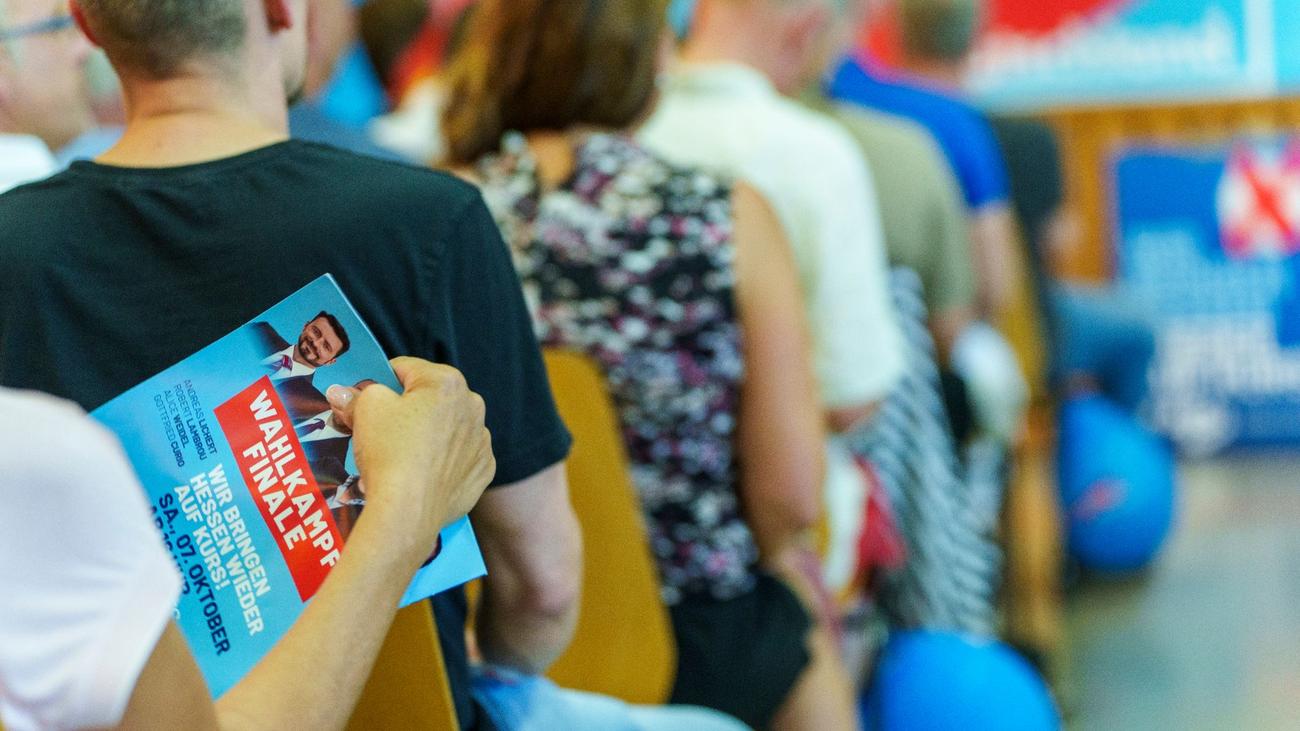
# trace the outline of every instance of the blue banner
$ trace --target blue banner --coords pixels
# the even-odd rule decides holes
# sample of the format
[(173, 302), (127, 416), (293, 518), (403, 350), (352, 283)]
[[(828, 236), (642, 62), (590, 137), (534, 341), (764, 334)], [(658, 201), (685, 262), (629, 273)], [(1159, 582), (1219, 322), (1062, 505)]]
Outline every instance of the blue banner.
[(1158, 352), (1151, 376), (1154, 413), (1160, 428), (1187, 450), (1204, 454), (1235, 447), (1293, 446), (1300, 443), (1300, 288), (1300, 140), (1253, 140), (1220, 146), (1188, 148), (1135, 148), (1121, 153), (1116, 161), (1117, 251), (1120, 282), (1149, 305), (1158, 323)]
[(1001, 109), (1033, 109), (1056, 105), (1261, 97), (1271, 95), (1300, 84), (1300, 50), (1294, 40), (1300, 33), (1300, 4), (1290, 0), (1074, 0), (1062, 3), (1033, 0), (993, 0), (992, 21), (973, 58), (970, 85), (975, 96), (986, 106)]

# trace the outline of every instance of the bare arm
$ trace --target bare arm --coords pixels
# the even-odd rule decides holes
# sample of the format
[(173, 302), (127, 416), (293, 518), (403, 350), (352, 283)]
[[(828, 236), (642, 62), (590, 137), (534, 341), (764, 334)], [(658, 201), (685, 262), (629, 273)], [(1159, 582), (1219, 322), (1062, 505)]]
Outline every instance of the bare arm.
[(736, 297), (745, 345), (746, 378), (742, 388), (738, 432), (739, 457), (744, 468), (741, 496), (764, 557), (776, 557), (816, 523), (822, 512), (824, 433), (811, 361), (808, 329), (793, 258), (777, 218), (759, 194), (743, 184), (734, 192), (735, 240), (737, 263)]
[(141, 674), (120, 728), (125, 729), (183, 728), (214, 729), (341, 728), (349, 718), (396, 611), (397, 603), (420, 560), (412, 558), (397, 560), (384, 543), (393, 532), (401, 532), (402, 522), (380, 517), (372, 506), (362, 513), (339, 562), (294, 627), (250, 673), (213, 705), (205, 682), (181, 632), (174, 622), (169, 625)]
[(576, 628), (582, 571), (582, 537), (568, 497), (568, 483), (562, 463), (521, 482), (487, 491), (472, 514), (489, 572), (485, 581), (476, 624), (478, 644), (486, 661), (533, 674), (543, 673), (567, 647)]
[(1011, 210), (1005, 203), (987, 205), (974, 213), (971, 222), (972, 255), (979, 281), (979, 314), (981, 318), (996, 323), (1013, 302), (1016, 288), (1021, 280), (1020, 250), (1017, 245), (1017, 230)]
[(393, 364), (407, 391), (402, 397), (378, 385), (353, 398), (340, 410), (356, 428), (355, 444), (359, 469), (368, 483), (368, 501), (337, 564), (297, 622), (251, 672), (214, 704), (187, 644), (174, 623), (168, 626), (141, 674), (121, 724), (123, 729), (221, 729), (342, 728), (349, 718), (396, 612), (397, 604), (416, 569), (427, 556), (440, 528), (462, 517), (476, 501), (495, 470), (488, 432), (483, 426), (483, 401), (469, 391), (462, 377), (452, 369), (401, 358)]

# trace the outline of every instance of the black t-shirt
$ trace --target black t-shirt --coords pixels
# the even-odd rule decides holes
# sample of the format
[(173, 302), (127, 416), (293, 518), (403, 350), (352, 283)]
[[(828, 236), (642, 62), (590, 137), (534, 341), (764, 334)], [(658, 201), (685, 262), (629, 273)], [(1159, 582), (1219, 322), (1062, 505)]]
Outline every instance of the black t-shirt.
[(1043, 247), (1047, 224), (1065, 200), (1059, 147), (1055, 134), (1047, 124), (1031, 118), (995, 117), (990, 120), (1006, 160), (1009, 178), (1012, 206), (1028, 249), (1030, 272), (1040, 306), (1048, 319), (1047, 325), (1052, 328), (1048, 294), (1051, 280), (1049, 253)]
[[(388, 354), (418, 356), (458, 367), (485, 401), (498, 469), (494, 485), (511, 484), (564, 460), (571, 440), (556, 412), (517, 278), (499, 232), (476, 189), (449, 176), (303, 142), (285, 142), (216, 162), (163, 169), (123, 169), (83, 162), (48, 180), (0, 195), (0, 385), (51, 392), (92, 409), (230, 332), (322, 274), (332, 273)], [(464, 594), (455, 590), (433, 600), (459, 714), (467, 728), (476, 720), (468, 695)]]

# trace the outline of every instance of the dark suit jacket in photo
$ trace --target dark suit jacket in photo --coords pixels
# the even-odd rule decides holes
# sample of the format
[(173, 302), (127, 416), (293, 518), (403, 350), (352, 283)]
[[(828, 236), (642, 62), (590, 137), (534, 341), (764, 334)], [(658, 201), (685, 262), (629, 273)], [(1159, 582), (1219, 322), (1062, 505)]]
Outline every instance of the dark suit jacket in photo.
[[(342, 484), (351, 476), (346, 468), (346, 459), (351, 437), (337, 437), (333, 438), (302, 442), (302, 446), (310, 468), (323, 496), (327, 501), (333, 498)], [(361, 505), (347, 505), (330, 509), (342, 537), (346, 539), (360, 512)]]
[(346, 459), (350, 443), (350, 436), (302, 442), (302, 446), (310, 468), (319, 486), (327, 498), (351, 476), (346, 468)]
[(290, 347), (293, 344), (281, 337), (271, 325), (264, 321), (258, 321), (247, 326), (258, 343), (263, 358), (269, 357)]
[(272, 382), (295, 426), (305, 421), (330, 410), (330, 405), (324, 394), (313, 385), (312, 376), (301, 376)]

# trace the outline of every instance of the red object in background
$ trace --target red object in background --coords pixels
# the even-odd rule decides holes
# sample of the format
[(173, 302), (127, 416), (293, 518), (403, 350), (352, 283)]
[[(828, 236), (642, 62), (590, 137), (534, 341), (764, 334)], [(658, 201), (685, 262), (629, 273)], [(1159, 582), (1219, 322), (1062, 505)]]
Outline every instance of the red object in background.
[(987, 5), (989, 15), (987, 26), (989, 30), (1032, 36), (1049, 35), (1072, 20), (1088, 18), (1126, 4), (1126, 0), (990, 0)]
[(431, 19), (421, 29), (418, 35), (402, 53), (395, 63), (388, 90), (390, 100), (394, 106), (398, 106), (412, 87), (424, 79), (437, 73), (447, 40), (445, 29)]
[(1293, 255), (1300, 251), (1300, 212), (1294, 203), (1300, 196), (1300, 142), (1292, 141), (1278, 159), (1271, 159), (1245, 144), (1237, 146), (1230, 155), (1222, 182), (1218, 204), (1222, 244), (1226, 254), (1235, 259), (1249, 259), (1259, 256)]
[(896, 518), (873, 465), (865, 458), (858, 456), (856, 462), (868, 485), (865, 526), (858, 545), (859, 575), (867, 577), (869, 586), (873, 576), (882, 571), (889, 572), (902, 568), (907, 561), (908, 553), (904, 539), (898, 526)]
[[(983, 34), (1004, 34), (1029, 37), (1040, 37), (1050, 35), (1074, 20), (1086, 19), (1130, 5), (1133, 0), (987, 0), (985, 6), (987, 14)], [(876, 4), (859, 36), (860, 46), (864, 51), (865, 57), (887, 68), (898, 68), (902, 53), (897, 7), (893, 1)]]
[[(305, 602), (316, 593), (342, 549), (343, 541), (313, 474), (293, 425), (269, 377), (264, 377), (214, 410), (238, 465), (241, 478), (251, 494), (290, 571), (301, 599)], [(268, 495), (277, 494), (284, 499), (273, 507), (268, 501)], [(259, 491), (259, 477), (265, 478), (267, 491)]]
[(430, 13), (427, 22), (396, 62), (388, 93), (394, 105), (399, 104), (412, 87), (421, 81), (439, 72), (446, 53), (451, 34), (460, 15), (473, 4), (476, 0), (430, 0)]
[(859, 47), (863, 49), (863, 56), (876, 63), (891, 68), (896, 68), (901, 61), (902, 51), (896, 4), (891, 2), (873, 4), (868, 19), (859, 36)]

